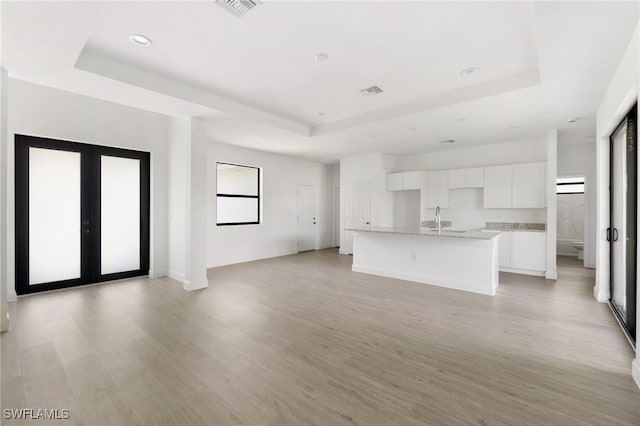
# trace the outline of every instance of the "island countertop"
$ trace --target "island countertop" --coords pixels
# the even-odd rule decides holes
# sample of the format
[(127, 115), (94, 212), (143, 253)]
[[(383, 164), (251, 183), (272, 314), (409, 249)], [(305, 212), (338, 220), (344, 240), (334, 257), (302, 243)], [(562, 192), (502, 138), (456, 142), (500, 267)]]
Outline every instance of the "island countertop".
[(458, 231), (444, 230), (440, 233), (436, 230), (426, 230), (416, 227), (414, 228), (398, 227), (365, 226), (367, 227), (353, 228), (346, 228), (346, 231), (368, 232), (394, 234), (423, 236), (427, 237), (442, 238), (473, 239), (478, 240), (491, 240), (500, 236), (501, 232), (481, 231)]

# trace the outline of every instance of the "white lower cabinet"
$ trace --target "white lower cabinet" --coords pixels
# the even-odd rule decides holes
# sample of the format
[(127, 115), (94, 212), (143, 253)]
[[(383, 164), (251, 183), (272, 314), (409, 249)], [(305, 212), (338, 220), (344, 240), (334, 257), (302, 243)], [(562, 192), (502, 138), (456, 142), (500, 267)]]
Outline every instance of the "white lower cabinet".
[(499, 240), (499, 266), (501, 271), (515, 273), (543, 276), (546, 270), (546, 232), (504, 231), (503, 230)]
[(509, 267), (511, 264), (511, 232), (503, 232), (499, 239), (499, 267)]
[(546, 232), (519, 232), (515, 231), (511, 233), (511, 251), (510, 268), (535, 272), (544, 272), (546, 269)]

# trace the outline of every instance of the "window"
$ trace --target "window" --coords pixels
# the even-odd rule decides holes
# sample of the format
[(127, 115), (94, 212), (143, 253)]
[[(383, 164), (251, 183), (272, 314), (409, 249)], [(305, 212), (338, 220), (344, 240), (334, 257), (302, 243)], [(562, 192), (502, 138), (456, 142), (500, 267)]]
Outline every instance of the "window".
[(217, 165), (217, 226), (233, 225), (260, 224), (260, 169), (256, 167), (246, 166), (219, 162)]
[(577, 178), (557, 178), (557, 194), (584, 194), (584, 177), (579, 177)]

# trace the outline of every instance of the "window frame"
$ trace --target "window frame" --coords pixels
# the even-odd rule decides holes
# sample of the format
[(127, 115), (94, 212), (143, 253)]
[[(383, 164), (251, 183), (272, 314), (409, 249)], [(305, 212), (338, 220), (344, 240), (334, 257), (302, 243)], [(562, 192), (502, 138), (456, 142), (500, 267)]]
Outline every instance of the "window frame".
[[(261, 222), (261, 168), (259, 167), (220, 161), (216, 161), (216, 226), (225, 226), (248, 225), (259, 225)], [(218, 165), (221, 164), (252, 169), (256, 169), (257, 173), (257, 195), (236, 194), (226, 193), (218, 193)], [(240, 198), (257, 199), (257, 221), (247, 222), (218, 222), (218, 214), (217, 210), (218, 202), (218, 197), (235, 198)]]
[[(584, 194), (586, 179), (585, 177), (559, 177), (556, 181), (556, 195), (567, 195), (580, 194)], [(558, 187), (564, 186), (568, 186), (569, 185), (582, 185), (582, 191), (580, 192), (558, 192)], [(581, 182), (559, 182), (557, 181), (561, 179), (581, 179)]]

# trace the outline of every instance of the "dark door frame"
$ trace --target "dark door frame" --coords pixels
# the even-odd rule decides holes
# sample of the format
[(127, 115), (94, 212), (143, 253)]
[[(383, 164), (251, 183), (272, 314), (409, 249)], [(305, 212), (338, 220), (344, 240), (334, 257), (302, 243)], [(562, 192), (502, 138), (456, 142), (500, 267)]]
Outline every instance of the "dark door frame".
[[(609, 282), (610, 290), (609, 305), (631, 341), (635, 343), (636, 335), (636, 305), (637, 237), (637, 165), (638, 161), (637, 138), (637, 103), (631, 109), (612, 133), (610, 137), (609, 186), (610, 197), (609, 202), (610, 225), (606, 232), (610, 250), (610, 267)], [(625, 290), (627, 302), (626, 313), (620, 311), (613, 298), (614, 273), (613, 246), (618, 239), (619, 233), (617, 229), (613, 227), (613, 199), (615, 191), (613, 184), (613, 137), (620, 128), (626, 125), (627, 129), (626, 141), (627, 155), (627, 214), (626, 232), (627, 238), (625, 242), (627, 259), (625, 260), (626, 276)]]
[[(147, 275), (149, 270), (150, 232), (150, 153), (33, 136), (15, 134), (15, 254), (15, 288), (18, 295), (26, 294), (131, 277)], [(81, 153), (81, 276), (78, 278), (34, 285), (29, 285), (29, 147), (68, 151)], [(100, 196), (101, 178), (100, 159), (101, 155), (113, 156), (140, 160), (140, 269), (136, 270), (104, 275), (100, 271), (101, 248), (100, 233)]]

